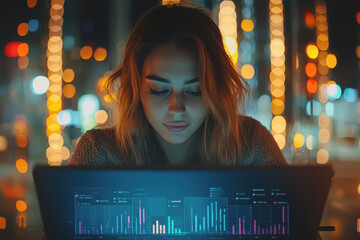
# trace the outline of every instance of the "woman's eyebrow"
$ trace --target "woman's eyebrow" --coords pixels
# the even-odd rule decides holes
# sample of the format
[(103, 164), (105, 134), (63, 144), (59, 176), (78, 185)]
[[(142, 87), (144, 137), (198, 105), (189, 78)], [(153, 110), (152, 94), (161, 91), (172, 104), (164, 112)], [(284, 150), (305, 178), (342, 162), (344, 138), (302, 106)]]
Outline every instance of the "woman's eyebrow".
[[(170, 80), (154, 75), (147, 75), (149, 76), (144, 77), (151, 80), (156, 81), (167, 83), (170, 83)], [(193, 78), (195, 79), (188, 80), (184, 82), (184, 84), (188, 84), (195, 83), (199, 81), (198, 78)]]

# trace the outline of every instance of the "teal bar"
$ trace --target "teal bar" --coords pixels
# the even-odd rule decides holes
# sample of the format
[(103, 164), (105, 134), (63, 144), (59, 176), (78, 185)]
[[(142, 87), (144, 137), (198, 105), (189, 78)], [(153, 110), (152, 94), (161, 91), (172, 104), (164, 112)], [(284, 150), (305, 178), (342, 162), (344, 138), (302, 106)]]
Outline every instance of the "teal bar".
[(205, 221), (205, 217), (203, 217), (203, 230), (205, 233), (206, 226)]
[(127, 234), (127, 229), (125, 227), (125, 234)]
[(168, 231), (167, 231), (169, 235), (171, 232), (171, 227), (170, 220), (170, 216), (168, 216)]
[(180, 234), (181, 233), (181, 229), (179, 229), (178, 233)]
[(217, 233), (217, 228), (218, 224), (217, 226), (218, 222), (217, 207), (217, 201), (215, 201), (215, 230)]
[(137, 232), (137, 218), (135, 218), (135, 234), (139, 234)]
[(123, 232), (123, 216), (121, 213), (121, 225), (120, 223), (121, 229), (121, 235)]
[(117, 234), (119, 232), (118, 229), (119, 231), (118, 224), (118, 216), (116, 216), (116, 230)]
[(114, 228), (112, 226), (112, 234), (114, 234)]
[(174, 220), (171, 220), (172, 226), (172, 232), (174, 235)]
[(101, 234), (103, 230), (103, 225), (101, 224), (100, 226), (101, 230)]
[(177, 228), (175, 228), (175, 234), (177, 234)]
[(210, 219), (209, 214), (209, 206), (207, 206), (207, 229), (209, 233), (210, 224), (210, 220), (209, 222)]
[(213, 213), (214, 210), (213, 203), (211, 203), (211, 226), (213, 229), (214, 225), (214, 211)]
[(226, 230), (226, 223), (225, 220), (226, 222), (225, 217), (225, 208), (224, 210), (223, 221), (224, 229), (224, 233)]
[(199, 226), (199, 230), (201, 233), (201, 223)]
[(197, 232), (197, 215), (195, 215), (195, 232)]

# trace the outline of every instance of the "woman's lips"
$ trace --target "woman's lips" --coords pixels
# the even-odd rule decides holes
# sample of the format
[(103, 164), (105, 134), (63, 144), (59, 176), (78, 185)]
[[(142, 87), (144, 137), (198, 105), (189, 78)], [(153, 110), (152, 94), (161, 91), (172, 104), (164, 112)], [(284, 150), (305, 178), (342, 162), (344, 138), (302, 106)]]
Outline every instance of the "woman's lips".
[(164, 122), (164, 126), (170, 130), (170, 131), (175, 132), (180, 132), (185, 130), (185, 129), (191, 124), (186, 122), (180, 121), (182, 122), (170, 122), (165, 124)]

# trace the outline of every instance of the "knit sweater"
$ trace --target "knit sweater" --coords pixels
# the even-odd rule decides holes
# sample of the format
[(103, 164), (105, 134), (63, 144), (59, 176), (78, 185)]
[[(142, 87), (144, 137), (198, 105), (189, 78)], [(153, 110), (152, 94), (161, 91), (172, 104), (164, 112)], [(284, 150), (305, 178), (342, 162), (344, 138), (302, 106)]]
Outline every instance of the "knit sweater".
[[(246, 143), (242, 149), (241, 154), (242, 155), (237, 158), (236, 165), (253, 165), (257, 166), (272, 165), (287, 165), (283, 155), (277, 144), (272, 136), (269, 132), (261, 123), (254, 119), (249, 117), (244, 117), (242, 121), (242, 127), (243, 131), (242, 142)], [(99, 166), (104, 165), (123, 165), (124, 163), (118, 150), (118, 146), (116, 142), (115, 132), (115, 128), (108, 128), (104, 129), (93, 129), (85, 133), (78, 142), (70, 162), (70, 165), (95, 165)], [(168, 165), (170, 163), (166, 162), (162, 164)]]

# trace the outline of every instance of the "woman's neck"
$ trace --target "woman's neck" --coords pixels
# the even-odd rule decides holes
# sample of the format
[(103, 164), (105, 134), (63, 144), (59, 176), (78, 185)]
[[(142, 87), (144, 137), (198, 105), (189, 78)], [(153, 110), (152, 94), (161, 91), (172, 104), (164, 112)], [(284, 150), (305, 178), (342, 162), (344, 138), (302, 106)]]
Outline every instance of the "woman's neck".
[(170, 165), (182, 165), (188, 163), (189, 159), (191, 155), (194, 151), (197, 146), (198, 148), (201, 138), (201, 132), (199, 128), (189, 139), (184, 142), (180, 144), (176, 144), (170, 143), (165, 140), (157, 133), (155, 133), (157, 139), (161, 148), (166, 156), (168, 160)]

